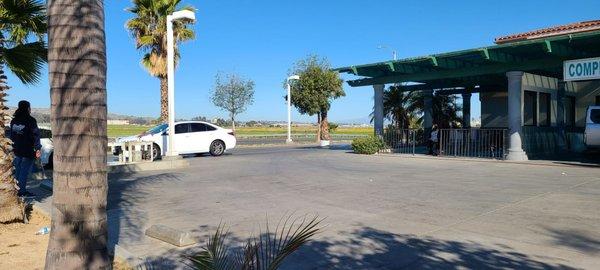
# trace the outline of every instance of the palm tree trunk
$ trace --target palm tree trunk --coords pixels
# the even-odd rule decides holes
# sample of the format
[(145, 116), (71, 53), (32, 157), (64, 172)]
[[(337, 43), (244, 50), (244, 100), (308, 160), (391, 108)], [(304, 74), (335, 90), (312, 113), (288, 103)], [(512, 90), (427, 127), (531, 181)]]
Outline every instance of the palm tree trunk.
[(168, 109), (168, 81), (166, 76), (161, 76), (159, 77), (160, 81), (160, 95), (161, 109), (161, 113), (160, 117), (162, 122), (168, 122), (168, 118), (169, 114)]
[(317, 113), (317, 132), (316, 141), (317, 143), (321, 141), (321, 117), (320, 113)]
[(48, 0), (48, 30), (49, 50), (48, 54), (51, 101), (51, 117), (54, 147), (53, 200), (50, 238), (47, 251), (45, 269), (110, 269), (111, 265), (107, 250), (107, 216), (106, 212), (107, 194), (107, 153), (106, 59), (103, 0)]
[(329, 128), (328, 117), (328, 113), (327, 111), (323, 111), (322, 113), (321, 111), (321, 122), (320, 126), (321, 132), (321, 139), (326, 141), (330, 140)]
[(3, 70), (3, 66), (0, 62), (0, 222), (7, 222), (17, 220), (25, 221), (24, 209), (24, 205), (22, 201), (17, 195), (17, 182), (13, 174), (13, 157), (11, 145), (11, 141), (6, 137), (5, 130), (5, 121), (7, 112), (7, 108), (4, 103), (5, 103), (6, 92), (9, 88), (6, 84), (6, 77)]

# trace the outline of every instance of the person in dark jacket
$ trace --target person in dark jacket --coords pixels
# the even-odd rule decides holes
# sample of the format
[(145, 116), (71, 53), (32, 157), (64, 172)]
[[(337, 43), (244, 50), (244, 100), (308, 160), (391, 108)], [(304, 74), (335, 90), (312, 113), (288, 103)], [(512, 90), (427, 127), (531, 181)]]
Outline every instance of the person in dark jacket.
[(18, 195), (21, 196), (33, 196), (26, 189), (27, 180), (32, 170), (36, 159), (40, 158), (41, 154), (40, 132), (36, 121), (31, 115), (31, 109), (29, 101), (22, 101), (18, 102), (18, 107), (14, 114), (13, 118), (10, 124), (10, 137), (13, 142), (15, 177), (17, 179), (19, 188)]

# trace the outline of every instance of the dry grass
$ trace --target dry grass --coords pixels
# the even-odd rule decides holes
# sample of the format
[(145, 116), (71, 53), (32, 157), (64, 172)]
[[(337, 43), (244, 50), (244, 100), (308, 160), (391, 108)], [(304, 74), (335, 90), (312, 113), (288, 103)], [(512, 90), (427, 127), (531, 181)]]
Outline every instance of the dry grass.
[(45, 226), (50, 226), (50, 219), (44, 215), (36, 211), (32, 211), (29, 224), (25, 224), (17, 222), (4, 224), (0, 223), (0, 269), (44, 269), (46, 251), (48, 243), (49, 235), (36, 235), (35, 233), (41, 228)]
[[(46, 251), (48, 243), (49, 235), (36, 235), (35, 233), (41, 228), (45, 226), (50, 226), (50, 218), (41, 213), (34, 210), (30, 215), (29, 225), (19, 222), (9, 223), (0, 223), (0, 269), (44, 269)], [(115, 259), (113, 263), (113, 269), (118, 270), (134, 270), (122, 260)]]

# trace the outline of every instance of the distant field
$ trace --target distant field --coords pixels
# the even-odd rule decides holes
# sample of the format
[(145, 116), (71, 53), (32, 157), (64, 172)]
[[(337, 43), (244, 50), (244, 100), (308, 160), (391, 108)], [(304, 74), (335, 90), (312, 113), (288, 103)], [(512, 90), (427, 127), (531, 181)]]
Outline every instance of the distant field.
[[(151, 128), (153, 126), (125, 125), (108, 125), (108, 137), (112, 138), (117, 137), (136, 135), (141, 133)], [(240, 136), (263, 135), (279, 135), (286, 134), (287, 130), (286, 127), (238, 127), (236, 130), (236, 135)], [(347, 135), (369, 135), (373, 134), (373, 129), (369, 127), (340, 127), (332, 133), (334, 134)], [(292, 134), (316, 134), (316, 127), (304, 127), (292, 127)]]
[(141, 133), (151, 128), (152, 126), (130, 125), (108, 125), (107, 130), (108, 128), (108, 137), (111, 138), (127, 136), (136, 135)]
[[(240, 127), (236, 129), (236, 134), (241, 136), (246, 135), (267, 135), (286, 134), (288, 128), (284, 127)], [(355, 135), (369, 135), (373, 133), (373, 129), (368, 127), (338, 127), (332, 134)], [(305, 126), (301, 127), (292, 127), (292, 134), (315, 134), (317, 129), (314, 127), (308, 127)]]

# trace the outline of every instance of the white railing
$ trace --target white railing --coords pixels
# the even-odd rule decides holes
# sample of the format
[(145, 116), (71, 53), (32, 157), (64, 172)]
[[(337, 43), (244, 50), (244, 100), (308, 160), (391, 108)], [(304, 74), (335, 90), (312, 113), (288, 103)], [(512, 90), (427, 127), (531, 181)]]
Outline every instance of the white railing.
[(154, 157), (153, 153), (154, 149), (153, 142), (139, 142), (136, 141), (132, 142), (125, 142), (121, 143), (111, 142), (108, 145), (109, 156), (112, 155), (118, 155), (118, 163), (125, 163), (148, 162), (152, 162)]
[(473, 128), (471, 129), (440, 129), (438, 134), (439, 138), (439, 143), (434, 145), (435, 151), (439, 156), (460, 157), (488, 158), (505, 160), (507, 146), (506, 137), (507, 129), (483, 129)]

